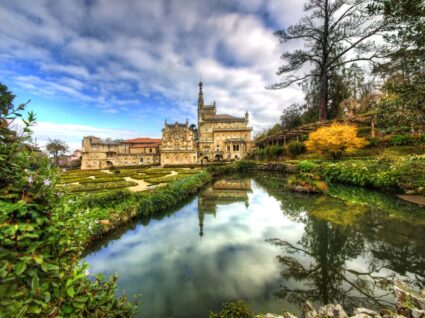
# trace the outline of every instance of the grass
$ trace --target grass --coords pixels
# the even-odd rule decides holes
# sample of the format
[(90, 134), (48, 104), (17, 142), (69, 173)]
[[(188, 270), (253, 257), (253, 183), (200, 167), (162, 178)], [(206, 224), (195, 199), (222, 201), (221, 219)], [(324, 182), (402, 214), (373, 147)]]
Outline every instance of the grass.
[(108, 191), (100, 193), (74, 194), (70, 195), (67, 200), (67, 204), (70, 208), (65, 210), (71, 215), (64, 215), (63, 217), (68, 222), (72, 222), (87, 243), (104, 235), (120, 225), (125, 223), (129, 220), (138, 216), (148, 216), (170, 208), (192, 195), (196, 193), (206, 184), (211, 180), (211, 175), (205, 171), (194, 175), (188, 175), (184, 178), (169, 182), (166, 186), (146, 191), (133, 193), (125, 189)]

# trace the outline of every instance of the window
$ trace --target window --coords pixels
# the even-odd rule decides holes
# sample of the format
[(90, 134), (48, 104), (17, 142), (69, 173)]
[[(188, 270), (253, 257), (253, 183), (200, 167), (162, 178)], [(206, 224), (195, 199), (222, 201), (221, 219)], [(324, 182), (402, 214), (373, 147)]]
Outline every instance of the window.
[(143, 163), (144, 162), (144, 158), (140, 158), (140, 162)]
[(233, 145), (233, 151), (239, 151), (239, 145)]
[(149, 148), (149, 153), (152, 153), (152, 148)]

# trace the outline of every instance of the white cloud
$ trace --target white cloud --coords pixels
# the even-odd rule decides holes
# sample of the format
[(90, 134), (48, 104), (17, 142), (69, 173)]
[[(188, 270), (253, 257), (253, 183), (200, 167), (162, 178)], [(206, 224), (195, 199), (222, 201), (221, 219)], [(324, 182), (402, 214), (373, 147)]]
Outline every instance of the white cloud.
[(68, 144), (71, 151), (75, 149), (81, 149), (81, 143), (84, 136), (90, 136), (90, 135), (102, 138), (129, 139), (144, 136), (140, 133), (132, 130), (124, 129), (98, 128), (86, 125), (70, 124), (61, 124), (49, 122), (38, 122), (32, 129), (34, 133), (33, 138), (36, 138), (39, 146), (44, 147), (48, 140), (49, 139), (57, 138), (63, 140)]
[[(265, 9), (272, 22), (285, 26), (296, 21), (302, 12), (301, 1), (270, 1), (254, 0), (231, 3), (224, 1), (143, 1), (129, 0), (124, 3), (108, 0), (95, 1), (88, 5), (83, 1), (76, 1), (71, 7), (68, 1), (57, 1), (52, 5), (39, 1), (30, 6), (24, 1), (18, 0), (11, 4), (0, 4), (0, 17), (4, 17), (8, 28), (1, 28), (0, 35), (7, 40), (0, 42), (0, 58), (34, 63), (47, 76), (42, 78), (32, 74), (15, 74), (15, 83), (35, 94), (74, 99), (78, 102), (89, 103), (105, 112), (117, 112), (116, 105), (137, 104), (137, 99), (159, 95), (177, 104), (177, 108), (171, 111), (160, 104), (153, 106), (158, 109), (157, 117), (171, 116), (170, 120), (195, 117), (198, 79), (202, 78), (205, 84), (205, 97), (208, 102), (216, 99), (220, 112), (241, 115), (247, 109), (251, 115), (251, 124), (257, 130), (277, 122), (283, 106), (303, 98), (302, 92), (296, 87), (281, 91), (269, 91), (264, 87), (277, 81), (276, 72), (280, 63), (279, 58), (283, 48), (258, 12)], [(132, 107), (132, 117), (147, 110), (139, 101), (139, 108)], [(60, 81), (48, 78), (54, 75), (60, 76)], [(35, 55), (25, 51), (28, 46)]]

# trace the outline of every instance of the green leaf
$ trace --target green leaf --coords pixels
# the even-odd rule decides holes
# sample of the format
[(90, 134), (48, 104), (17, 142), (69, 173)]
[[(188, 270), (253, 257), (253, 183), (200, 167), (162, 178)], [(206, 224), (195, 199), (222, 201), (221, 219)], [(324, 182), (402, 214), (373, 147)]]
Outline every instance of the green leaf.
[(67, 291), (66, 289), (68, 295), (72, 298), (74, 297), (75, 293), (74, 289), (72, 288), (74, 287), (69, 287), (68, 289), (67, 287)]
[(40, 255), (38, 255), (34, 257), (34, 261), (35, 260), (37, 264), (43, 264), (43, 257)]
[(31, 287), (33, 292), (36, 293), (39, 285), (39, 278), (37, 274), (34, 274), (34, 275), (31, 281)]
[(27, 266), (28, 265), (24, 262), (20, 262), (18, 263), (14, 266), (14, 270), (16, 274), (17, 275), (21, 275), (25, 270)]
[(66, 305), (62, 307), (63, 312), (69, 314), (73, 312), (73, 308), (71, 306), (67, 305)]

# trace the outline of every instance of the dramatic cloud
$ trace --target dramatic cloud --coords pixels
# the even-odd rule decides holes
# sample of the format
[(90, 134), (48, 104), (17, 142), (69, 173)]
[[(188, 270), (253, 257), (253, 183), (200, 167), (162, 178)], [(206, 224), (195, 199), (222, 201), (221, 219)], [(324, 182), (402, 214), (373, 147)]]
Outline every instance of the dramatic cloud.
[[(31, 95), (54, 99), (61, 108), (60, 101), (66, 100), (79, 105), (90, 105), (86, 110), (127, 116), (129, 121), (150, 121), (154, 118), (159, 133), (163, 118), (182, 121), (188, 118), (193, 122), (196, 116), (197, 83), (201, 78), (205, 85), (205, 102), (216, 101), (220, 112), (240, 115), (247, 109), (250, 113), (251, 124), (257, 130), (276, 123), (283, 107), (302, 99), (302, 92), (296, 87), (280, 91), (265, 90), (265, 86), (277, 81), (276, 72), (283, 47), (273, 35), (273, 31), (295, 22), (302, 13), (302, 1), (295, 0), (203, 1), (188, 0), (154, 1), (126, 0), (62, 1), (35, 0), (29, 5), (26, 0), (5, 1), (0, 6), (0, 18), (2, 25), (0, 32), (0, 74), (7, 78), (7, 84), (21, 89)], [(95, 115), (92, 124), (97, 125)]]
[(123, 139), (129, 139), (138, 137), (141, 132), (124, 129), (112, 129), (98, 128), (90, 126), (74, 124), (60, 124), (45, 122), (38, 122), (32, 129), (37, 137), (37, 140), (33, 140), (41, 147), (44, 147), (50, 137), (50, 139), (59, 137), (67, 143), (71, 150), (76, 149), (81, 149), (82, 136), (96, 136), (102, 138), (107, 138), (111, 136), (119, 136)]

